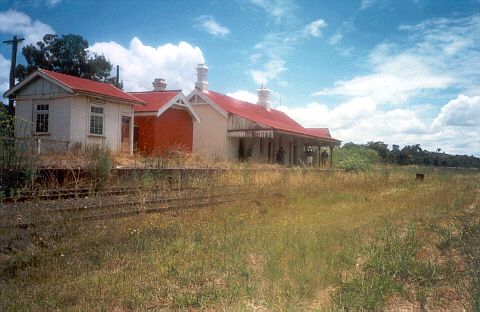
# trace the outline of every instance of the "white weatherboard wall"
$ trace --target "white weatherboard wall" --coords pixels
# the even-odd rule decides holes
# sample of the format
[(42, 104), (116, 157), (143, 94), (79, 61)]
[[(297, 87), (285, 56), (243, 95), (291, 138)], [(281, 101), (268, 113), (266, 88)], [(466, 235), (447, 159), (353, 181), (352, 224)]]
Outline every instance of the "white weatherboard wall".
[(226, 156), (226, 144), (227, 122), (227, 118), (226, 118), (208, 104), (200, 104), (192, 103), (194, 109), (201, 121), (200, 123), (194, 123), (193, 136), (193, 152), (196, 153), (212, 157), (219, 157), (225, 160)]
[[(79, 143), (84, 147), (89, 144), (104, 144), (109, 147), (114, 151), (120, 150), (121, 146), (121, 136), (122, 116), (131, 117), (130, 130), (130, 152), (132, 152), (133, 144), (133, 105), (100, 98), (96, 98), (84, 95), (72, 94), (42, 78), (38, 78), (19, 91), (16, 98), (16, 115), (18, 120), (16, 128), (16, 135), (22, 137), (29, 137), (33, 135), (35, 137), (61, 141), (69, 141), (71, 146), (75, 143)], [(40, 134), (34, 133), (34, 109), (37, 104), (49, 104), (49, 132)], [(90, 134), (90, 109), (92, 102), (104, 108), (104, 134), (101, 136)]]
[[(85, 146), (91, 144), (104, 144), (114, 150), (120, 150), (121, 144), (121, 124), (122, 116), (131, 117), (131, 128), (133, 124), (133, 106), (129, 104), (123, 104), (109, 101), (103, 99), (84, 96), (78, 96), (73, 99), (71, 108), (72, 112), (71, 114), (70, 129), (71, 135), (69, 140), (73, 143), (80, 143)], [(90, 112), (92, 104), (104, 108), (104, 135), (90, 135)], [(129, 139), (134, 140), (131, 134)]]
[(45, 134), (40, 134), (39, 136), (49, 139), (63, 141), (68, 141), (70, 137), (70, 109), (73, 95), (49, 81), (41, 78), (37, 78), (29, 84), (22, 88), (17, 95), (16, 106), (16, 119), (17, 117), (16, 130), (18, 136), (31, 136), (35, 129), (34, 126), (35, 105), (42, 104), (49, 104), (49, 132)]

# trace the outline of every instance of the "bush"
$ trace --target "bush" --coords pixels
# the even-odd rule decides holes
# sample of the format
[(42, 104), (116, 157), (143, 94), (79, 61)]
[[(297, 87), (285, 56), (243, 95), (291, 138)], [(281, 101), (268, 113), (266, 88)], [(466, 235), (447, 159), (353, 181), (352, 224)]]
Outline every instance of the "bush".
[(354, 146), (356, 147), (345, 147), (337, 149), (334, 154), (334, 162), (336, 163), (337, 167), (345, 169), (347, 171), (364, 171), (369, 170), (371, 166), (379, 162), (379, 157), (378, 153), (374, 150), (364, 147)]
[(15, 130), (22, 134), (28, 125), (25, 121), (19, 120), (14, 117), (10, 116), (2, 109), (0, 109), (0, 193), (4, 196), (11, 196), (15, 194), (16, 190), (25, 187), (33, 178), (35, 171), (37, 160), (36, 154), (32, 144), (33, 140), (15, 138), (13, 135)]
[(108, 147), (101, 145), (94, 144), (87, 146), (85, 150), (88, 162), (87, 169), (91, 178), (97, 186), (100, 186), (109, 179), (113, 165), (112, 157), (110, 149)]

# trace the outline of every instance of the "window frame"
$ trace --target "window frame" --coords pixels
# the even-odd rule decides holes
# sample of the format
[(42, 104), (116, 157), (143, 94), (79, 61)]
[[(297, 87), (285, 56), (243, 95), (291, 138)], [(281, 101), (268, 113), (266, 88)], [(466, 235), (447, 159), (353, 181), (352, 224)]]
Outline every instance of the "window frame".
[[(97, 102), (91, 102), (89, 106), (89, 124), (88, 131), (89, 135), (94, 136), (105, 136), (105, 107), (106, 106), (101, 103)], [(92, 131), (92, 117), (97, 117), (101, 118), (101, 133), (93, 132)], [(102, 113), (94, 112), (92, 110), (93, 108), (97, 108), (102, 109)], [(95, 131), (95, 124), (93, 130)]]
[[(40, 135), (45, 134), (49, 134), (49, 127), (50, 103), (42, 102), (38, 102), (40, 103), (34, 103), (34, 133)], [(46, 116), (46, 124), (44, 119), (42, 126), (46, 128), (45, 131), (38, 131), (39, 127), (39, 116)], [(41, 107), (44, 109), (39, 109), (39, 107)], [(45, 108), (46, 105), (46, 110)]]

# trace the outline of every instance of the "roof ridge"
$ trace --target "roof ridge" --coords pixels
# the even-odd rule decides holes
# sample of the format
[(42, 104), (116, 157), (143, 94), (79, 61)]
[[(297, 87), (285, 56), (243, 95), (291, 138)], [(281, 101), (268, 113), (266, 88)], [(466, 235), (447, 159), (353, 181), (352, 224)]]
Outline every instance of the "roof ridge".
[(127, 92), (114, 86), (113, 84), (105, 82), (93, 80), (91, 79), (80, 77), (73, 75), (65, 73), (59, 72), (54, 71), (41, 68), (39, 68), (37, 69), (43, 72), (48, 72), (44, 74), (52, 73), (65, 76), (72, 77), (79, 79), (85, 80), (91, 82), (103, 84), (112, 86), (119, 90), (123, 92)]
[[(217, 94), (231, 98), (237, 101), (243, 102), (243, 103), (256, 106), (260, 104), (258, 104), (249, 102), (244, 100), (238, 99), (234, 97), (221, 93), (214, 91), (209, 90), (209, 92), (217, 93)], [(291, 118), (290, 116), (289, 116), (284, 112), (275, 108), (271, 107), (270, 110), (275, 110), (273, 111), (279, 112)]]
[[(73, 90), (84, 92), (89, 92), (100, 95), (120, 99), (137, 102), (144, 104), (146, 103), (125, 91), (109, 83), (94, 80), (80, 77), (64, 73), (58, 72), (53, 71), (41, 68), (37, 68), (36, 72), (45, 75), (61, 84), (62, 84)], [(109, 90), (105, 88), (111, 88), (117, 92), (120, 92), (121, 96), (111, 93), (111, 91), (94, 90), (79, 86), (83, 83), (84, 85), (89, 84), (93, 87), (98, 89)]]
[(260, 105), (241, 100), (225, 94), (214, 91), (204, 94), (212, 101), (222, 109), (233, 114), (240, 116), (240, 117), (284, 131), (325, 139), (326, 140), (339, 141), (335, 139), (321, 135), (315, 134), (310, 130), (299, 123), (285, 112), (278, 109), (272, 108), (270, 110), (266, 110)]
[(175, 89), (171, 90), (161, 90), (157, 91), (153, 90), (151, 91), (127, 91), (127, 93), (158, 93), (175, 92), (180, 92), (183, 90), (179, 89)]

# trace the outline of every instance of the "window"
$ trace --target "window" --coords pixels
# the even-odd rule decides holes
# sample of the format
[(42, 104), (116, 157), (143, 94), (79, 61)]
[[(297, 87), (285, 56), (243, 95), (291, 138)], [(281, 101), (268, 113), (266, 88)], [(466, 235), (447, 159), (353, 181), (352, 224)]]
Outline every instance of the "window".
[(259, 151), (260, 155), (263, 155), (264, 153), (264, 141), (263, 137), (260, 137), (260, 146)]
[(90, 134), (101, 135), (105, 134), (104, 133), (104, 109), (103, 107), (95, 106), (91, 106), (90, 119)]
[(35, 132), (38, 133), (48, 133), (49, 110), (49, 104), (37, 104), (35, 108)]

